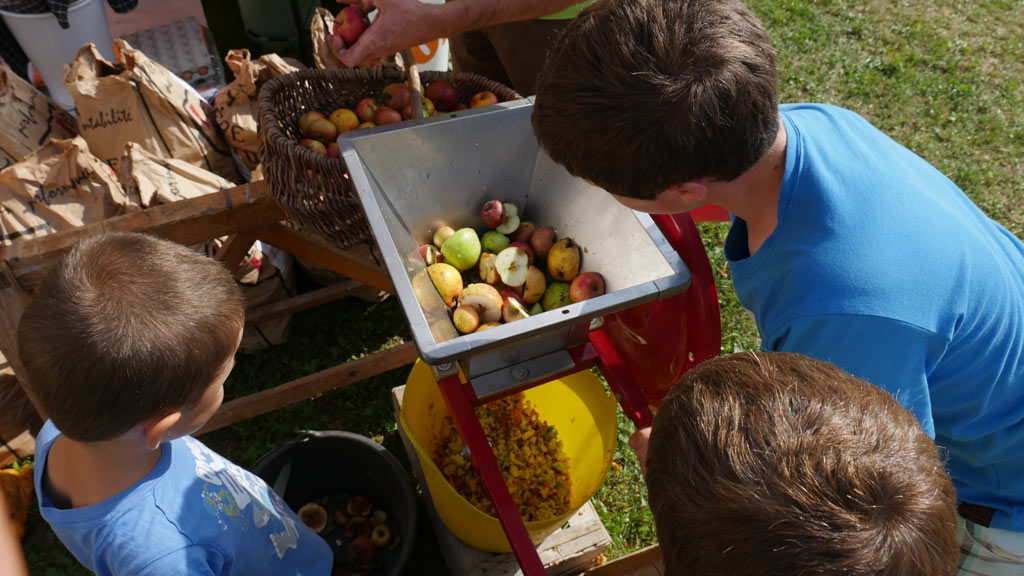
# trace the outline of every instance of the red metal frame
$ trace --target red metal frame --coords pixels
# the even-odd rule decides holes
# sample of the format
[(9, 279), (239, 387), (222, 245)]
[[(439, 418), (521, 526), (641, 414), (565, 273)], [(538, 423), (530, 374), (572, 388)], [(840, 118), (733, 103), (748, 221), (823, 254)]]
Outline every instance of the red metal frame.
[[(692, 217), (686, 213), (654, 216), (655, 222), (686, 264), (692, 275), (691, 286), (682, 294), (642, 305), (605, 318), (605, 327), (590, 331), (587, 343), (569, 350), (575, 367), (531, 385), (536, 386), (572, 373), (598, 366), (626, 414), (639, 429), (653, 424), (651, 405), (657, 405), (665, 391), (689, 368), (720, 353), (721, 343), (721, 328), (717, 295), (711, 268)], [(473, 464), (481, 478), (524, 576), (542, 576), (546, 571), (498, 468), (496, 457), (475, 414), (474, 407), (489, 400), (479, 400), (469, 382), (463, 383), (457, 374), (440, 379), (439, 387), (447, 403), (454, 423), (470, 451)]]

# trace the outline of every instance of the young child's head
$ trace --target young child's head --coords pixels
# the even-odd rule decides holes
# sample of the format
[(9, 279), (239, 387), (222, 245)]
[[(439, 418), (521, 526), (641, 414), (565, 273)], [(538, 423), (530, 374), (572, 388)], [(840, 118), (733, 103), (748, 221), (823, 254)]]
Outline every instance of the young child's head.
[(891, 395), (824, 362), (789, 353), (742, 353), (711, 360), (693, 369), (670, 391), (657, 413), (648, 448), (646, 485), (668, 573), (749, 575), (942, 576), (957, 572), (956, 496), (939, 451), (914, 418)]
[[(244, 301), (230, 273), (219, 263), (181, 245), (147, 235), (132, 233), (113, 233), (80, 241), (48, 272), (23, 314), (18, 329), (18, 346), (31, 388), (54, 423), (68, 438), (82, 442), (96, 442), (114, 439), (151, 419), (178, 411), (189, 412), (202, 404), (201, 417), (208, 419), (222, 397), (220, 388), (231, 367), (244, 322)], [(195, 427), (205, 423), (182, 421)]]
[(532, 123), (539, 145), (570, 172), (622, 197), (651, 200), (672, 186), (705, 178), (730, 182), (755, 164), (771, 148), (778, 130), (775, 54), (768, 35), (752, 12), (738, 0), (598, 0), (570, 23), (553, 46), (537, 81)]

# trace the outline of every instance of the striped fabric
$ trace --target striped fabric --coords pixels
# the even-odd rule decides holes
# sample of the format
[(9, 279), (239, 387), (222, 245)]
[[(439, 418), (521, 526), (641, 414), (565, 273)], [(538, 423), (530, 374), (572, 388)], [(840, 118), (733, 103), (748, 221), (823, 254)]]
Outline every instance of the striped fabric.
[(1024, 533), (989, 528), (958, 516), (958, 539), (960, 543), (960, 560), (958, 566), (958, 576), (1024, 576)]
[[(0, 10), (17, 13), (28, 14), (51, 12), (57, 19), (60, 26), (65, 29), (69, 27), (67, 17), (68, 7), (78, 0), (0, 0)], [(118, 13), (124, 13), (133, 10), (138, 4), (138, 0), (107, 0), (112, 9)]]

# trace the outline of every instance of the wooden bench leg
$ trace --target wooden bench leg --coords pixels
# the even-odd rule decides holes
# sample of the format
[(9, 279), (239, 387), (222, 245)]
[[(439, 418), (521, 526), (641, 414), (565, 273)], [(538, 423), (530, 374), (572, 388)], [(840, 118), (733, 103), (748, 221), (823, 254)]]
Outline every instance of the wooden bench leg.
[(24, 368), (18, 353), (16, 330), (22, 314), (30, 299), (30, 294), (22, 288), (8, 262), (0, 260), (0, 322), (4, 327), (0, 332), (0, 351), (5, 356), (19, 383), (42, 420), (46, 421), (46, 415), (41, 404), (27, 385)]

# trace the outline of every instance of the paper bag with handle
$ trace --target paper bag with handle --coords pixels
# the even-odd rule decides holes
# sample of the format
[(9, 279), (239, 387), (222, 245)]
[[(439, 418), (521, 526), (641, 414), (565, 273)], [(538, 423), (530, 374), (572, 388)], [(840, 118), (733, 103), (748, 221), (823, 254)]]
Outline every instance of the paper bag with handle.
[(49, 138), (65, 139), (74, 137), (77, 133), (76, 122), (72, 116), (6, 66), (0, 66), (0, 170), (22, 160), (33, 151), (44, 145)]
[(92, 154), (84, 139), (78, 137), (65, 140), (52, 139), (21, 161), (12, 165), (0, 172), (0, 244), (7, 245), (20, 238), (27, 238), (70, 229), (102, 220), (138, 209), (138, 201), (132, 202), (122, 189), (111, 167)]
[(85, 45), (78, 51), (74, 60), (64, 67), (64, 81), (74, 99), (79, 118), (79, 129), (93, 153), (116, 168), (127, 142), (136, 142), (148, 151), (160, 157), (181, 159), (234, 182), (239, 180), (231, 154), (214, 121), (212, 108), (196, 93), (164, 67), (133, 48), (120, 38), (116, 42), (120, 53), (120, 62), (106, 62), (92, 44)]
[(232, 149), (243, 161), (249, 170), (253, 170), (260, 162), (257, 143), (258, 135), (258, 111), (257, 94), (263, 83), (272, 78), (298, 70), (276, 54), (265, 54), (257, 60), (251, 60), (249, 51), (245, 49), (230, 50), (224, 59), (236, 78), (231, 83), (219, 89), (214, 100), (216, 122)]

